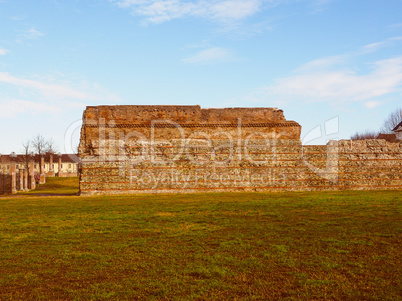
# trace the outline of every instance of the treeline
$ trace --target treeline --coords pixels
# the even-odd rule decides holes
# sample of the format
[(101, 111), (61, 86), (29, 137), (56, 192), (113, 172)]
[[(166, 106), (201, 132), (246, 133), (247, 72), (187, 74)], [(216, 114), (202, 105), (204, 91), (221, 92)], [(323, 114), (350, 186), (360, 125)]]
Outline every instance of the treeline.
[(393, 134), (393, 130), (401, 121), (402, 123), (402, 108), (398, 108), (393, 112), (385, 119), (382, 127), (378, 130), (377, 131), (373, 130), (367, 130), (363, 132), (357, 132), (353, 134), (349, 139), (353, 140), (376, 139), (380, 133), (385, 134)]

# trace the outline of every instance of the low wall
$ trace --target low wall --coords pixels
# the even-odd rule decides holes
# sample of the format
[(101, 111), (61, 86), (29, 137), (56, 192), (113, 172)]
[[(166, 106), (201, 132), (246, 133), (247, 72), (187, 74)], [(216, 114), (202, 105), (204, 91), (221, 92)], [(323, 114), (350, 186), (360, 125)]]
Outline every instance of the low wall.
[(57, 176), (60, 177), (77, 177), (80, 175), (76, 172), (72, 172), (74, 173), (58, 173)]
[(342, 141), (331, 141), (325, 146), (302, 146), (299, 139), (240, 139), (236, 140), (226, 139), (158, 139), (154, 141), (136, 140), (130, 142), (110, 138), (92, 142), (92, 153), (81, 156), (82, 168), (80, 179), (80, 194), (154, 193), (178, 192), (227, 191), (284, 191), (317, 190), (368, 189), (402, 189), (402, 143), (389, 143), (384, 140)]
[(12, 193), (12, 179), (11, 175), (7, 174), (0, 173), (0, 194), (5, 194)]
[(26, 191), (30, 190), (35, 189), (35, 179), (33, 175), (33, 163), (31, 163), (30, 170), (18, 169), (17, 171), (15, 163), (10, 163), (10, 173), (0, 173), (0, 194), (7, 194), (11, 193), (13, 194), (19, 191)]

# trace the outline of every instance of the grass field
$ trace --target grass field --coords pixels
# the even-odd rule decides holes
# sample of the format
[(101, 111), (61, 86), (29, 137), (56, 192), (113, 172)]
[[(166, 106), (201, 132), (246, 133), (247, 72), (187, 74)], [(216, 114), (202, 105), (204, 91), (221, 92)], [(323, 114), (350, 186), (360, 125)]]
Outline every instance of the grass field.
[(25, 192), (19, 192), (20, 195), (40, 195), (45, 196), (60, 195), (77, 195), (79, 188), (79, 177), (70, 177), (64, 178), (54, 177), (46, 178), (46, 183), (44, 184), (38, 185), (36, 189), (31, 191)]
[[(275, 300), (279, 299), (296, 300), (400, 300), (402, 292), (401, 281), (401, 191), (376, 191), (370, 192), (351, 191), (347, 192), (271, 193), (240, 193), (95, 197), (24, 195), (0, 198), (0, 300)], [(63, 193), (74, 193), (77, 183), (70, 179), (70, 184), (61, 185)], [(45, 194), (53, 192), (42, 187)], [(48, 181), (48, 188), (54, 185)]]

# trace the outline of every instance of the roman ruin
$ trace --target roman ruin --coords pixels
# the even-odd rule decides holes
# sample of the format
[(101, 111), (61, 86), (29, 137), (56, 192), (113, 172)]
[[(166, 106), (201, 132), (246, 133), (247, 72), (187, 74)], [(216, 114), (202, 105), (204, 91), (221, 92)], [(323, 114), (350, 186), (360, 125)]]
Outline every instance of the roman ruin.
[(297, 122), (286, 120), (282, 110), (274, 108), (239, 108), (205, 109), (198, 106), (146, 106), (125, 105), (121, 106), (90, 106), (84, 111), (79, 150), (81, 160), (80, 193), (84, 195), (99, 194), (142, 193), (241, 191), (286, 191), (309, 190), (366, 189), (402, 189), (402, 143), (390, 143), (384, 140), (340, 141), (329, 141), (327, 145), (302, 145), (300, 137), (301, 127)]

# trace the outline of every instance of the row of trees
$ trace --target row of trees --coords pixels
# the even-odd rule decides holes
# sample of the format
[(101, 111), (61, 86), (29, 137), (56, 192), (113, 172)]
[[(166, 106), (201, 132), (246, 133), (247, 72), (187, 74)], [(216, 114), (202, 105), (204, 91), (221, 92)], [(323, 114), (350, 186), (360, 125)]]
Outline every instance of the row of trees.
[(56, 147), (53, 139), (45, 139), (42, 135), (38, 134), (33, 139), (29, 139), (22, 143), (25, 169), (29, 170), (29, 162), (34, 161), (38, 162), (39, 164), (42, 157), (49, 154), (57, 154), (57, 147)]
[(402, 108), (398, 108), (387, 117), (384, 122), (382, 127), (377, 131), (369, 130), (364, 131), (366, 132), (357, 132), (351, 136), (350, 140), (376, 139), (380, 133), (387, 134), (393, 134), (392, 130), (401, 122), (402, 122)]

